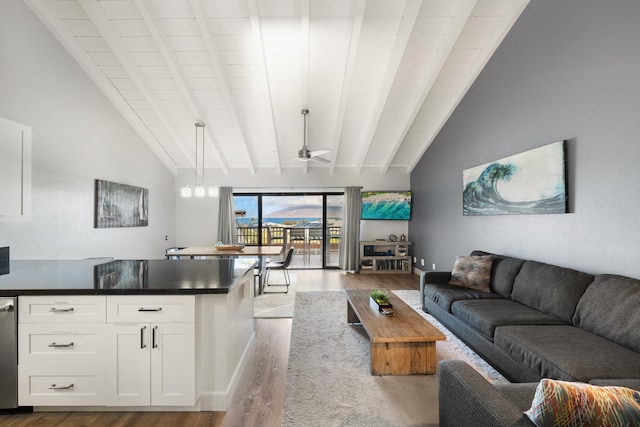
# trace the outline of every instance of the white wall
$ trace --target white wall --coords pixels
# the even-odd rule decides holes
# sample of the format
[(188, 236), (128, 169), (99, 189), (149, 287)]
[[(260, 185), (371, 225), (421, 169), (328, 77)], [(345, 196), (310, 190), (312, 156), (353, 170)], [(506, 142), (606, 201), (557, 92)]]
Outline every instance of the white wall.
[[(206, 183), (219, 187), (224, 186), (234, 187), (234, 191), (269, 192), (342, 191), (345, 186), (361, 186), (364, 191), (389, 190), (408, 190), (410, 185), (410, 175), (403, 171), (392, 170), (382, 176), (376, 171), (364, 170), (359, 176), (350, 171), (337, 168), (334, 174), (330, 175), (327, 169), (309, 168), (308, 174), (303, 174), (301, 168), (283, 170), (282, 174), (278, 175), (270, 171), (257, 171), (255, 175), (244, 172), (230, 171), (229, 175), (224, 175), (211, 170), (205, 170)], [(180, 187), (186, 184), (194, 184), (194, 169), (181, 169), (174, 182), (176, 195), (176, 246), (212, 245), (217, 241), (218, 199), (183, 199), (179, 194)], [(392, 233), (399, 237), (402, 233), (408, 234), (408, 221), (362, 221), (361, 238), (367, 240), (387, 237)]]
[[(119, 258), (162, 258), (165, 247), (173, 246), (175, 235), (175, 195), (173, 191), (173, 177), (125, 121), (84, 72), (31, 11), (21, 1), (0, 1), (0, 116), (33, 127), (32, 221), (24, 223), (0, 223), (0, 246), (10, 245), (12, 259), (63, 259), (108, 256)], [(149, 189), (149, 227), (93, 229), (94, 179), (104, 179)]]
[[(0, 116), (33, 127), (33, 156), (32, 221), (25, 223), (0, 223), (0, 246), (10, 245), (13, 259), (61, 259), (109, 256), (120, 258), (162, 258), (165, 247), (214, 244), (217, 240), (218, 199), (182, 199), (179, 194), (180, 186), (193, 181), (193, 169), (181, 170), (175, 178), (153, 154), (90, 79), (33, 13), (21, 1), (0, 1)], [(230, 186), (237, 190), (250, 189), (256, 191), (339, 191), (346, 186), (361, 186), (365, 190), (408, 190), (410, 185), (409, 173), (393, 170), (385, 174), (365, 170), (359, 175), (337, 168), (333, 176), (325, 169), (310, 168), (307, 175), (299, 168), (286, 170), (279, 175), (270, 170), (259, 170), (255, 175), (233, 169), (228, 176), (206, 170), (207, 181), (219, 186)], [(94, 179), (103, 179), (150, 189), (149, 227), (93, 229)], [(362, 239), (375, 239), (409, 232), (406, 221), (362, 221)]]

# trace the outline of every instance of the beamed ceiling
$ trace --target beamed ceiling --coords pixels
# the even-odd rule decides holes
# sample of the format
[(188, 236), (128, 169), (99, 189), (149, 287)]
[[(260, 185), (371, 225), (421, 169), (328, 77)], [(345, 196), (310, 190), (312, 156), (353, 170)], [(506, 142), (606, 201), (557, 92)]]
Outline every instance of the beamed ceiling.
[[(162, 162), (175, 175), (179, 168), (195, 168), (195, 121), (205, 122), (205, 164), (225, 174), (236, 172), (253, 174), (263, 170), (280, 174), (286, 169), (323, 168), (329, 175), (344, 167), (358, 174), (365, 169), (385, 173), (393, 167), (410, 173), (524, 8), (529, 0), (36, 0), (25, 0)], [(304, 139), (302, 108), (309, 109), (307, 145), (311, 151), (329, 148), (331, 152), (322, 156), (331, 163), (295, 161)]]

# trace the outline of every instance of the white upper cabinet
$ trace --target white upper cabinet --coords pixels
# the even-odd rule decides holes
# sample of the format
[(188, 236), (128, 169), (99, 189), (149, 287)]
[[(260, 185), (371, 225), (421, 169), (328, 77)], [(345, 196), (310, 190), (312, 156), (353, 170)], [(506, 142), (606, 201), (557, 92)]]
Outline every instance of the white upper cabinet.
[(29, 221), (31, 217), (31, 128), (27, 126), (8, 120), (0, 118), (0, 222), (11, 221)]

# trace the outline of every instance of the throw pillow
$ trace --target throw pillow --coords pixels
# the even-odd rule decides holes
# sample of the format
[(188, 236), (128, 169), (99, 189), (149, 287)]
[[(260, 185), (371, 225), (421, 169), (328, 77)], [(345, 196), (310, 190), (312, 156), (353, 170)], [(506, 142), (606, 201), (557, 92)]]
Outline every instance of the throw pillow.
[(490, 286), (491, 272), (493, 260), (493, 256), (457, 256), (449, 284), (462, 286), (486, 292), (490, 292)]
[(592, 426), (596, 427), (631, 426), (640, 425), (640, 392), (624, 387), (603, 387), (582, 383), (574, 383), (547, 379), (543, 379), (538, 385), (531, 408), (523, 413), (538, 427), (548, 426), (559, 427), (573, 427)]

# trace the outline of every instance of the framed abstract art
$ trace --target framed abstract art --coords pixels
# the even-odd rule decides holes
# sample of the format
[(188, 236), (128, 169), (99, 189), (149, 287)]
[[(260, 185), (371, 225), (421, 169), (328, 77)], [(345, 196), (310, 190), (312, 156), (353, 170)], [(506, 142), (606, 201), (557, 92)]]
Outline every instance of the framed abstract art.
[(99, 180), (95, 180), (95, 203), (94, 228), (137, 227), (144, 226), (148, 226), (148, 206), (149, 200), (148, 189), (107, 181)]

